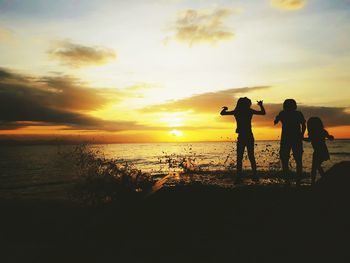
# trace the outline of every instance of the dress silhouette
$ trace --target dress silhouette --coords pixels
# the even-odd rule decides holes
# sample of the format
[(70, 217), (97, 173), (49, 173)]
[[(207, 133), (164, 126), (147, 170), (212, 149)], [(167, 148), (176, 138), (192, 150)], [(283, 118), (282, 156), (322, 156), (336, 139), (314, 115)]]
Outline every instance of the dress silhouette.
[(286, 99), (283, 104), (283, 109), (276, 117), (274, 122), (275, 126), (278, 122), (282, 122), (282, 131), (280, 145), (280, 160), (281, 158), (283, 172), (286, 179), (289, 179), (289, 165), (290, 151), (292, 150), (294, 158), (296, 163), (297, 177), (297, 185), (299, 185), (302, 174), (302, 165), (303, 143), (303, 138), (306, 128), (306, 123), (305, 119), (303, 115), (300, 111), (297, 111), (297, 102), (293, 99)]
[(237, 181), (241, 181), (242, 171), (242, 164), (245, 147), (247, 147), (248, 157), (250, 161), (253, 173), (253, 178), (256, 179), (256, 162), (254, 154), (254, 137), (252, 131), (251, 122), (253, 115), (264, 115), (266, 114), (265, 110), (263, 106), (263, 101), (258, 101), (258, 105), (260, 106), (260, 111), (255, 110), (250, 108), (252, 104), (250, 99), (246, 97), (238, 99), (235, 109), (232, 111), (228, 111), (228, 107), (224, 106), (220, 114), (223, 115), (234, 115), (237, 124), (236, 133), (238, 133), (237, 146)]
[(334, 137), (328, 133), (325, 129), (321, 119), (317, 117), (312, 117), (308, 119), (307, 125), (308, 133), (308, 137), (306, 140), (311, 142), (314, 151), (313, 154), (312, 164), (311, 177), (311, 183), (314, 184), (315, 182), (317, 169), (322, 177), (324, 173), (321, 163), (325, 161), (330, 159), (330, 157), (327, 146), (325, 140), (327, 137), (330, 141), (334, 139)]

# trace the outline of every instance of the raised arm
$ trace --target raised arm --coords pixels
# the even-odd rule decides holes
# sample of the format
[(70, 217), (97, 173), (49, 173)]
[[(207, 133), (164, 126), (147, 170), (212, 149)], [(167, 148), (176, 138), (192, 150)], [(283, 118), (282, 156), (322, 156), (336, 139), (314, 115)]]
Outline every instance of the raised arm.
[(256, 115), (265, 115), (266, 113), (265, 109), (263, 105), (263, 101), (258, 101), (257, 104), (259, 105), (260, 109), (260, 111), (259, 111), (252, 109), (252, 113)]
[(280, 120), (280, 115), (278, 115), (275, 117), (274, 124), (275, 126)]
[(328, 131), (324, 130), (326, 136), (325, 137), (330, 140), (333, 141), (334, 140), (334, 136), (329, 134)]
[(220, 115), (234, 115), (234, 111), (228, 111), (228, 107), (224, 106), (221, 112), (220, 111)]

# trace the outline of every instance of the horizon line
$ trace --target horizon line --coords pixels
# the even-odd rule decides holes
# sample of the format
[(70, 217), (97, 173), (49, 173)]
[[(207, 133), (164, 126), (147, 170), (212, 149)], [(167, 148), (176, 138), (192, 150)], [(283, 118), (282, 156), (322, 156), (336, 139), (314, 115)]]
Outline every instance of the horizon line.
[[(98, 145), (111, 144), (158, 144), (183, 143), (222, 143), (235, 142), (238, 140), (221, 140), (199, 141), (173, 141), (153, 142), (147, 141), (149, 142), (102, 142), (91, 140), (78, 140), (60, 139), (42, 140), (38, 139), (28, 140), (23, 140), (9, 139), (1, 140), (0, 138), (0, 145), (12, 145), (10, 146), (19, 145), (69, 145), (90, 144), (95, 145), (100, 144)], [(255, 142), (273, 142), (280, 141), (280, 139), (256, 139)], [(339, 138), (334, 141), (350, 140), (350, 138)]]

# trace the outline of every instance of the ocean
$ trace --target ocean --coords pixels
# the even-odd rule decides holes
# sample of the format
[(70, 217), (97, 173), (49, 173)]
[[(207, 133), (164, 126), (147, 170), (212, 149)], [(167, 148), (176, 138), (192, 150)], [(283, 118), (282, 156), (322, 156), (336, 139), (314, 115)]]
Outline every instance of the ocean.
[[(55, 196), (57, 192), (61, 192), (75, 179), (79, 176), (79, 169), (74, 159), (70, 155), (77, 146), (71, 145), (18, 145), (14, 146), (0, 146), (0, 197), (30, 197), (36, 194), (51, 196)], [(192, 165), (199, 169), (213, 171), (226, 170), (235, 166), (235, 142), (196, 142), (194, 143), (151, 143), (129, 144), (92, 144), (87, 146), (96, 156), (114, 160), (121, 163), (131, 165), (135, 168), (159, 177), (181, 169), (177, 164), (185, 159), (190, 161)], [(259, 171), (280, 170), (280, 165), (278, 155), (279, 141), (257, 141), (254, 149)], [(350, 140), (335, 140), (327, 143), (332, 160), (324, 162), (323, 166), (326, 170), (336, 163), (350, 159)], [(310, 143), (304, 142), (304, 150), (303, 161), (304, 171), (310, 172), (311, 167), (312, 149)], [(250, 165), (245, 152), (244, 168), (248, 170)]]

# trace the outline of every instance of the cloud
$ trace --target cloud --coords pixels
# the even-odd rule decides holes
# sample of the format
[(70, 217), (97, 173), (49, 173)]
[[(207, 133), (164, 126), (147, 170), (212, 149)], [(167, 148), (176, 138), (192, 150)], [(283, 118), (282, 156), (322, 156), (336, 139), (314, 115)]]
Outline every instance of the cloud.
[(29, 126), (24, 123), (18, 122), (12, 122), (0, 121), (0, 131), (3, 130), (13, 130), (21, 128), (22, 128), (27, 126)]
[[(350, 125), (350, 115), (347, 111), (347, 108), (343, 107), (334, 107), (312, 106), (300, 104), (298, 106), (298, 110), (302, 112), (306, 120), (307, 119), (316, 116), (321, 118), (326, 126), (332, 126), (330, 127)], [(268, 123), (261, 122), (260, 124), (269, 126), (274, 118), (282, 109), (282, 104), (267, 104), (266, 107), (267, 112), (266, 119), (270, 122)]]
[[(194, 96), (158, 105), (150, 106), (141, 110), (145, 113), (170, 112), (189, 111), (193, 111), (194, 114), (207, 114), (212, 115), (217, 122), (232, 122), (232, 118), (220, 116), (221, 107), (225, 105), (232, 110), (239, 96), (247, 96), (247, 93), (259, 91), (266, 91), (271, 87), (267, 86), (255, 86), (257, 87), (252, 87), (229, 89), (216, 92), (211, 92), (195, 95)], [(329, 107), (304, 105), (300, 104), (298, 108), (304, 115), (306, 119), (313, 116), (317, 116), (324, 120), (325, 126), (339, 126), (350, 125), (350, 114), (345, 107)], [(282, 104), (272, 104), (267, 103), (265, 106), (267, 113), (265, 116), (260, 116), (253, 119), (255, 126), (272, 127), (274, 118), (282, 109)], [(257, 106), (253, 106), (255, 109)]]
[(5, 70), (1, 69), (0, 70), (0, 81), (2, 80), (9, 79), (14, 77), (13, 74)]
[[(320, 117), (323, 121), (326, 127), (330, 127), (345, 126), (350, 125), (350, 114), (345, 111), (348, 110), (344, 107), (327, 107), (319, 106), (299, 105), (298, 110), (302, 112), (306, 120), (311, 117), (315, 116)], [(273, 121), (275, 117), (282, 109), (282, 104), (265, 104), (265, 108), (267, 113), (265, 116), (260, 116), (253, 119), (254, 125), (262, 127), (273, 127)], [(232, 122), (232, 119), (224, 118), (218, 116), (218, 120), (225, 122)]]
[(76, 79), (64, 75), (37, 77), (29, 76), (13, 73), (9, 71), (0, 69), (0, 90), (2, 97), (7, 96), (16, 97), (16, 99), (22, 98), (33, 103), (38, 103), (49, 108), (58, 108), (74, 110), (87, 110), (97, 108), (103, 106), (108, 100), (101, 94), (105, 91), (86, 87)]
[(271, 2), (270, 2), (272, 7), (285, 10), (296, 10), (300, 9), (304, 7), (306, 3), (306, 0), (271, 0)]
[(3, 42), (8, 42), (13, 39), (13, 32), (5, 28), (0, 28), (0, 43)]
[(48, 51), (49, 55), (54, 59), (61, 61), (64, 64), (73, 67), (78, 67), (98, 65), (104, 64), (116, 58), (116, 53), (111, 49), (100, 47), (93, 46), (93, 47), (86, 46), (70, 42), (71, 41), (59, 41), (54, 43), (54, 47)]
[(174, 38), (181, 42), (187, 43), (191, 46), (198, 43), (215, 43), (220, 41), (232, 39), (234, 37), (234, 33), (228, 28), (224, 24), (223, 20), (233, 14), (234, 10), (230, 8), (220, 8), (213, 10), (197, 10), (189, 9), (179, 13), (174, 23), (171, 28), (174, 33)]
[(46, 123), (52, 125), (67, 125), (73, 129), (81, 129), (100, 130), (117, 131), (131, 129), (141, 129), (145, 127), (130, 121), (107, 121), (89, 116), (87, 112), (101, 107), (108, 103), (110, 99), (116, 100), (119, 96), (124, 96), (128, 91), (119, 91), (108, 89), (101, 89), (87, 88), (77, 80), (66, 76), (44, 77), (36, 77), (17, 74), (4, 69), (0, 69), (0, 129), (15, 129), (27, 126), (33, 126), (33, 122), (37, 122)]
[(258, 86), (254, 87), (234, 88), (215, 92), (211, 92), (195, 95), (194, 96), (174, 101), (169, 101), (168, 103), (146, 107), (141, 111), (146, 112), (171, 111), (186, 111), (190, 110), (201, 113), (210, 113), (217, 112), (222, 106), (226, 105), (228, 106), (233, 104), (236, 99), (237, 95), (251, 92), (260, 90), (264, 90), (270, 88), (267, 86)]

